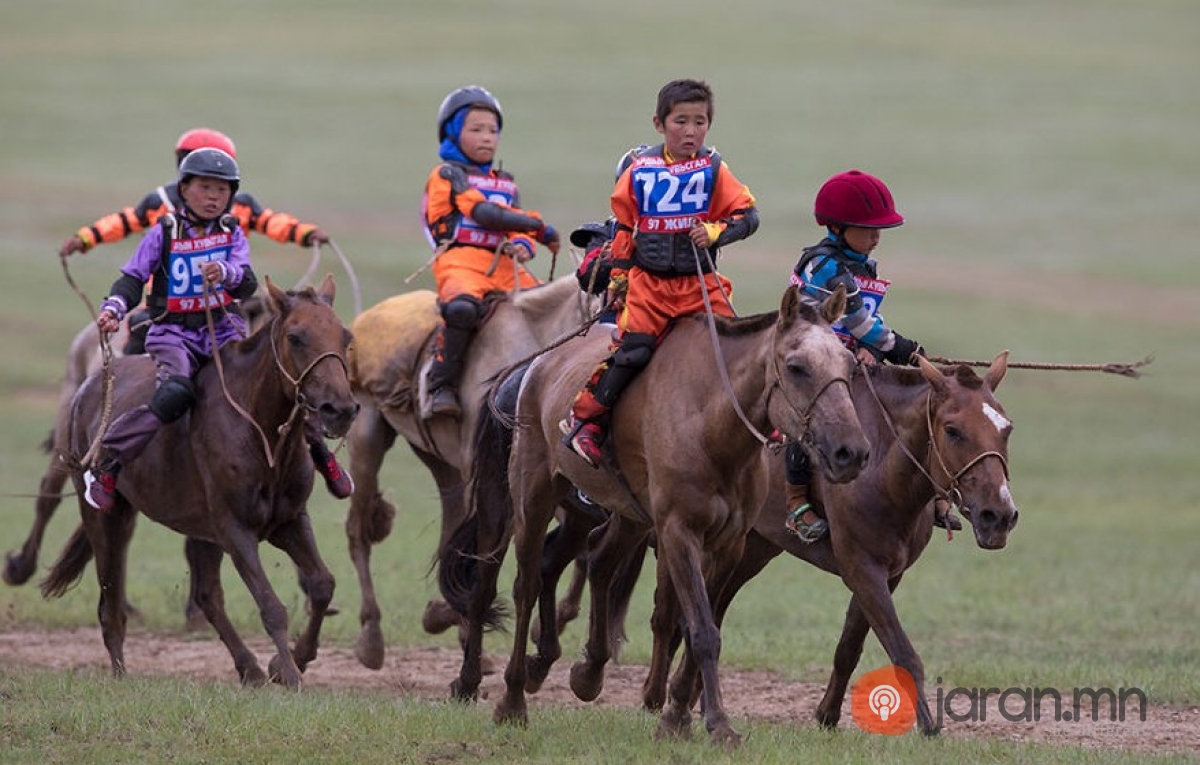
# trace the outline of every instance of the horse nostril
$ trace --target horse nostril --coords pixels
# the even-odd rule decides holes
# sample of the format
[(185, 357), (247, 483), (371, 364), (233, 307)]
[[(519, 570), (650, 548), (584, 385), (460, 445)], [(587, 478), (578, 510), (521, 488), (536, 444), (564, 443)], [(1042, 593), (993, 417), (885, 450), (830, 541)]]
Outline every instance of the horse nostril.
[(979, 521), (983, 526), (988, 527), (997, 524), (999, 517), (997, 513), (994, 510), (986, 509), (980, 512), (978, 518)]
[(1017, 524), (1019, 516), (1019, 511), (1014, 510), (1010, 519), (1008, 529), (1012, 530)]

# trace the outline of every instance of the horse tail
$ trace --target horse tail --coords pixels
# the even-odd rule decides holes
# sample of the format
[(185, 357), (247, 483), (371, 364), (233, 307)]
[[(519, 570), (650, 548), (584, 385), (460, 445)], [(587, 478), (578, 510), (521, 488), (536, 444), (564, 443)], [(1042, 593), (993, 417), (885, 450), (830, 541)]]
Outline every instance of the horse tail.
[[(509, 423), (515, 415), (519, 386), (527, 367), (520, 367), (494, 384), (495, 392), (490, 389), (484, 394), (473, 439), (473, 459), (467, 494), (469, 503), (467, 515), (448, 537), (438, 556), (438, 582), (440, 591), (448, 604), (460, 615), (469, 615), (472, 603), (480, 587), (494, 587), (494, 583), (482, 581), (480, 560), (495, 560), (497, 570), (508, 541), (513, 511), (509, 490), (508, 463), (513, 441), (513, 432)], [(492, 600), (482, 620), (486, 627), (499, 628), (507, 610)]]
[(44, 598), (57, 598), (65, 594), (82, 576), (87, 565), (93, 557), (93, 550), (85, 531), (84, 526), (80, 524), (64, 547), (59, 558), (47, 576), (40, 584), (40, 589)]
[(630, 551), (619, 565), (610, 588), (609, 609), (609, 633), (608, 637), (611, 653), (614, 658), (618, 657), (620, 647), (628, 642), (625, 627), (626, 620), (634, 589), (639, 579), (649, 547), (650, 537), (646, 536)]

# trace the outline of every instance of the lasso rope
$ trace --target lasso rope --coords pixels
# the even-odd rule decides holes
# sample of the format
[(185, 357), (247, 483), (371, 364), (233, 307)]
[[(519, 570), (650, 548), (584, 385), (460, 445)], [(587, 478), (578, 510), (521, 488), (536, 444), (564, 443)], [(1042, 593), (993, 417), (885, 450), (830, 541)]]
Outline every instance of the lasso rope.
[[(1078, 371), (1098, 371), (1138, 379), (1142, 374), (1139, 370), (1153, 362), (1154, 357), (1151, 353), (1141, 360), (1133, 363), (1081, 364), (1023, 362), (1008, 362), (1008, 368), (1043, 370)], [(989, 367), (992, 362), (979, 360), (959, 360), (929, 355), (928, 360), (935, 363), (946, 365), (964, 365), (974, 367)]]
[[(354, 315), (358, 316), (362, 311), (362, 302), (361, 289), (358, 278), (348, 259), (337, 244), (330, 238), (327, 243), (339, 259), (350, 281), (354, 300)], [(309, 266), (305, 273), (292, 289), (296, 292), (308, 284), (314, 276), (319, 265), (321, 242), (312, 242), (312, 254)], [(407, 282), (424, 268), (424, 266), (404, 281)]]
[[(91, 465), (99, 450), (101, 440), (110, 422), (112, 407), (112, 391), (114, 374), (112, 368), (113, 355), (108, 333), (101, 330), (98, 334), (102, 361), (101, 381), (102, 389), (102, 402), (101, 419), (94, 438), (79, 465)], [(79, 296), (87, 309), (93, 323), (98, 322), (98, 316), (91, 302), (86, 295), (78, 286), (71, 275), (66, 256), (60, 256), (60, 261), (65, 277), (73, 291)]]

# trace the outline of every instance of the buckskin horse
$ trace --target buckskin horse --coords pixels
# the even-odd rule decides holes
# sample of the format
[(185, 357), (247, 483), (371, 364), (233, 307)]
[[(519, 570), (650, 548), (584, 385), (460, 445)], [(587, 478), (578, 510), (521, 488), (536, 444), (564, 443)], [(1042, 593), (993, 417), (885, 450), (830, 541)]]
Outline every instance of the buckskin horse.
[[(844, 307), (844, 292), (827, 302), (822, 315), (800, 302), (795, 288), (787, 289), (778, 312), (740, 319), (693, 317), (677, 321), (648, 366), (629, 387), (614, 411), (607, 469), (595, 470), (562, 444), (559, 422), (609, 344), (599, 335), (575, 340), (536, 359), (524, 374), (515, 408), (511, 408), (512, 380), (501, 382), (500, 407), (514, 413), (518, 424), (512, 438), (505, 438), (493, 411), (481, 420), (471, 488), (473, 514), (443, 551), (439, 581), (449, 602), (469, 619), (473, 629), (456, 691), (461, 695), (477, 692), (482, 627), (497, 620), (495, 579), (511, 533), (517, 565), (513, 650), (505, 674), (506, 692), (495, 708), (496, 722), (527, 723), (525, 692), (539, 686), (550, 664), (561, 655), (553, 608), (543, 603), (537, 656), (527, 657), (531, 612), (540, 592), (543, 537), (556, 506), (574, 485), (657, 538), (659, 589), (673, 587), (684, 612), (690, 644), (704, 680), (704, 720), (713, 741), (731, 745), (741, 742), (723, 709), (717, 671), (721, 640), (710, 606), (710, 592), (717, 592), (740, 558), (744, 542), (767, 488), (762, 432), (774, 429), (811, 443), (823, 472), (833, 481), (851, 480), (867, 458), (867, 446), (848, 394), (853, 359), (828, 328)], [(685, 695), (675, 695), (659, 722), (659, 736), (688, 735), (690, 726), (690, 682)], [(729, 391), (714, 381), (720, 363), (728, 369)]]
[[(822, 727), (836, 727), (849, 681), (859, 660), (868, 630), (874, 631), (892, 663), (910, 672), (917, 686), (917, 721), (924, 733), (937, 733), (923, 693), (923, 664), (899, 620), (892, 596), (905, 571), (916, 562), (932, 537), (932, 498), (943, 495), (961, 506), (980, 549), (1003, 549), (1019, 515), (1008, 485), (1007, 447), (1012, 424), (994, 393), (1007, 371), (1006, 351), (995, 358), (982, 379), (965, 365), (939, 369), (921, 358), (919, 368), (881, 367), (855, 373), (851, 387), (858, 417), (871, 443), (871, 461), (853, 482), (833, 485), (818, 476), (812, 495), (828, 516), (831, 535), (814, 544), (804, 544), (786, 531), (783, 462), (777, 455), (771, 465), (770, 492), (749, 536), (741, 562), (712, 603), (719, 623), (739, 589), (783, 551), (841, 578), (852, 593), (830, 680), (815, 715)], [(612, 578), (621, 576), (614, 567), (631, 547), (630, 530), (612, 526), (590, 555), (590, 586), (593, 596), (589, 637), (583, 660), (572, 667), (571, 685), (579, 699), (592, 700), (600, 693), (610, 646), (612, 604), (605, 600)], [(658, 709), (664, 704), (671, 653), (680, 641), (674, 595), (669, 589), (656, 592), (652, 659), (642, 698), (647, 709)]]
[[(302, 432), (306, 410), (319, 419), (330, 438), (345, 434), (357, 411), (343, 360), (351, 336), (333, 311), (334, 284), (328, 275), (320, 287), (289, 294), (265, 280), (273, 316), (268, 325), (241, 342), (229, 344), (196, 373), (197, 401), (189, 414), (159, 430), (149, 449), (126, 466), (119, 477), (117, 505), (108, 513), (98, 513), (84, 503), (81, 469), (73, 473), (83, 520), (41, 587), (45, 597), (60, 597), (80, 576), (93, 555), (100, 586), (99, 621), (114, 675), (124, 674), (126, 556), (138, 512), (187, 537), (185, 549), (200, 606), (230, 652), (243, 684), (260, 685), (270, 680), (299, 689), (303, 669), (316, 657), (320, 627), (334, 588), (334, 578), (319, 555), (305, 504), (312, 490), (314, 470)], [(233, 627), (224, 608), (219, 564), (228, 553), (258, 606), (262, 622), (278, 650), (265, 675)], [(272, 589), (257, 550), (263, 538), (287, 553), (296, 565), (312, 606), (307, 625), (292, 650), (288, 650), (287, 611)], [(58, 446), (78, 464), (93, 443), (105, 403), (100, 379), (95, 375), (86, 381), (74, 399), (66, 443)], [(155, 382), (153, 364), (147, 356), (116, 359), (111, 399), (114, 415), (151, 398)]]
[[(465, 515), (463, 472), (471, 460), (471, 437), (477, 415), (478, 393), (493, 374), (514, 362), (532, 354), (584, 324), (592, 305), (572, 273), (536, 288), (524, 290), (492, 302), (488, 318), (471, 343), (460, 385), (463, 414), (459, 420), (441, 416), (425, 419), (421, 411), (421, 371), (429, 362), (432, 338), (441, 322), (435, 293), (425, 290), (409, 292), (387, 299), (359, 315), (351, 327), (355, 338), (348, 357), (350, 379), (362, 408), (346, 439), (355, 486), (346, 523), (349, 548), (361, 588), (360, 631), (355, 651), (360, 662), (369, 669), (381, 668), (385, 652), (380, 613), (370, 569), (371, 548), (390, 534), (395, 508), (380, 492), (378, 476), (384, 457), (400, 435), (431, 473), (437, 485), (442, 509), (442, 543)], [(431, 601), (422, 620), (427, 632), (440, 632), (457, 623), (459, 618), (442, 601)]]

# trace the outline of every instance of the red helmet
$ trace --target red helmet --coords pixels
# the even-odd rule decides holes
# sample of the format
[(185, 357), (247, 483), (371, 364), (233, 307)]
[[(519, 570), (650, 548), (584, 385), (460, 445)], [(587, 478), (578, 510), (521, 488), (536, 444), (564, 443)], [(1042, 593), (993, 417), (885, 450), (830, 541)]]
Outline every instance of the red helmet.
[(189, 152), (202, 148), (216, 148), (236, 159), (236, 148), (233, 141), (226, 135), (219, 131), (207, 128), (196, 128), (187, 131), (180, 136), (175, 147), (176, 154)]
[(905, 219), (896, 211), (893, 198), (887, 186), (877, 177), (856, 169), (852, 169), (834, 175), (823, 184), (816, 196), (814, 212), (817, 223), (824, 226), (839, 225), (881, 229), (901, 226)]

